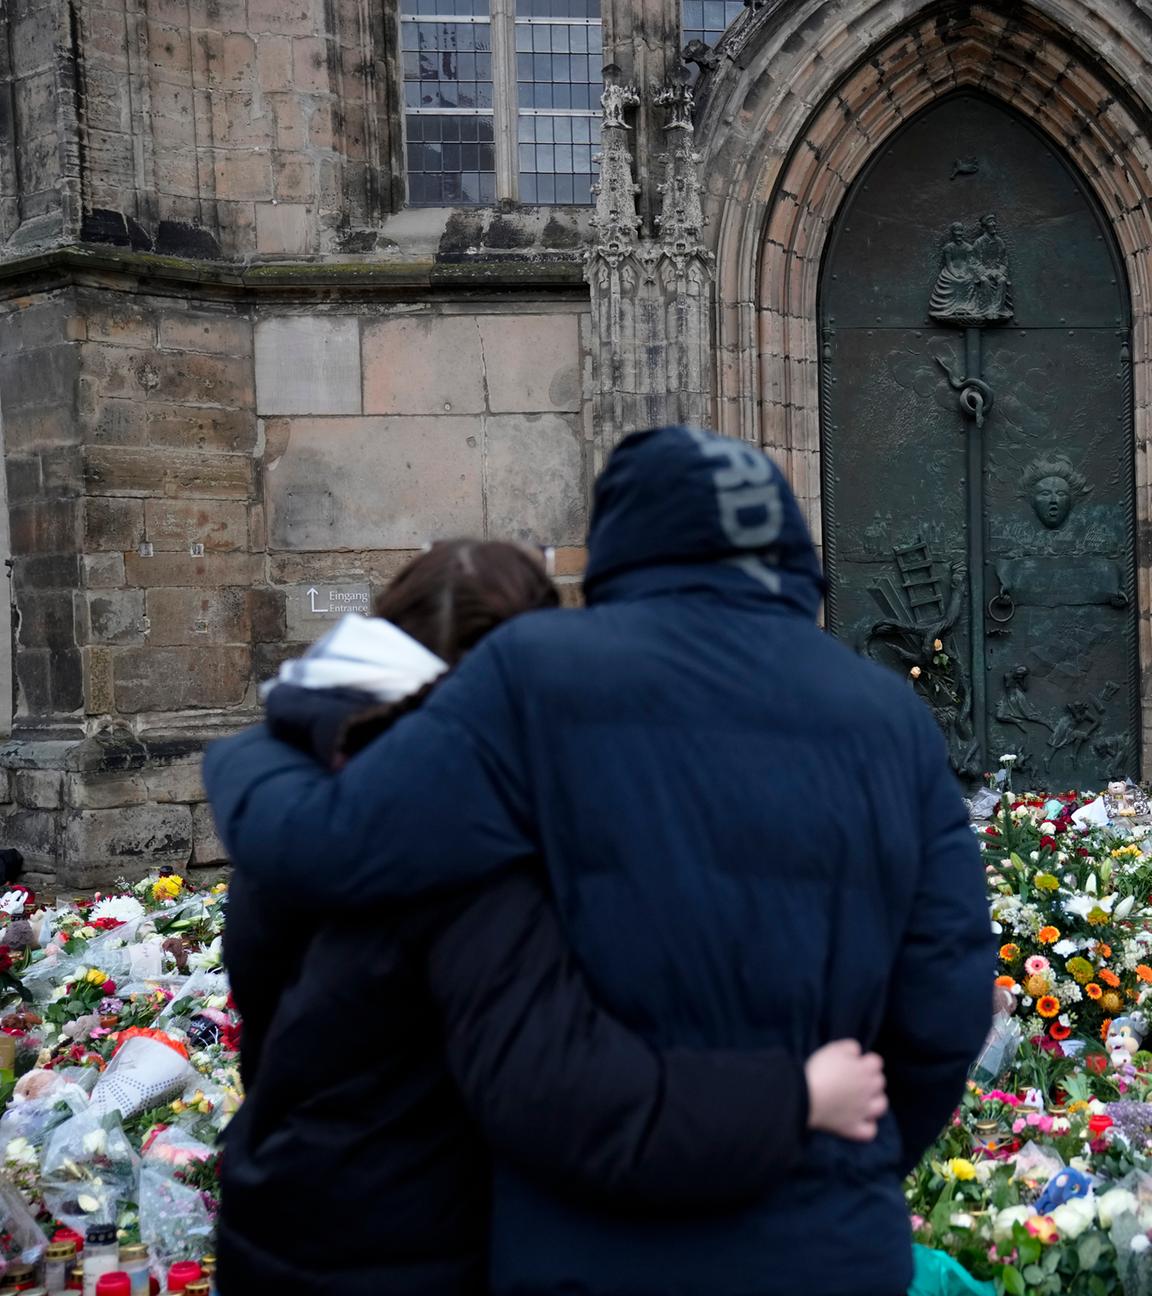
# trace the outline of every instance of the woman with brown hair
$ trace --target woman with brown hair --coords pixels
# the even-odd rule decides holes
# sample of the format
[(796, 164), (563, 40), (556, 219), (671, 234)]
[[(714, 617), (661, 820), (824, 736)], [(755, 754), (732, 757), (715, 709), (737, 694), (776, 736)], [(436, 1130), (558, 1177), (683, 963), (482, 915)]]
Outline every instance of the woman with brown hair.
[[(541, 879), (529, 859), (492, 882), (361, 913), (309, 915), (234, 878), (225, 943), (234, 992), (245, 1023), (241, 1058), (249, 1095), (227, 1134), (219, 1242), (223, 1296), (268, 1290), (371, 1296), (481, 1296), (486, 1291), (490, 1153), (578, 1197), (591, 1195), (619, 1209), (662, 1212), (739, 1203), (767, 1189), (801, 1154), (806, 1128), (821, 1128), (858, 1140), (871, 1137), (885, 1101), (879, 1060), (842, 1041), (802, 1062), (781, 1049), (741, 1052), (656, 1049), (600, 1010), (564, 942)], [(333, 765), (349, 759), (407, 713), (469, 649), (506, 619), (557, 604), (556, 593), (537, 558), (514, 544), (456, 541), (435, 546), (403, 571), (380, 600), (375, 619), (348, 618), (304, 657), (286, 665), (266, 699), (273, 733)], [(316, 859), (316, 870), (342, 867), (340, 859)]]

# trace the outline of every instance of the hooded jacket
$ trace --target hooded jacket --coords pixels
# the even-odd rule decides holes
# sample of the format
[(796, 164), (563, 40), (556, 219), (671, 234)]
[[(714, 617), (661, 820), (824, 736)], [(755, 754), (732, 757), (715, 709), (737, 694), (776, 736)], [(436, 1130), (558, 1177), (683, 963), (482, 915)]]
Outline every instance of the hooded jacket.
[(420, 711), (366, 749), (336, 778), (321, 774), (256, 730), (210, 750), (205, 771), (221, 831), (240, 870), (304, 889), (318, 851), (341, 861), (320, 883), (330, 901), (405, 894), (492, 872), (537, 853), (547, 862), (564, 928), (603, 1002), (654, 1043), (719, 1047), (784, 1046), (800, 1058), (833, 1038), (851, 1036), (884, 1052), (893, 1111), (867, 1146), (815, 1134), (800, 1165), (749, 1208), (674, 1222), (593, 1208), (505, 1166), (495, 1187), (492, 1282), (498, 1296), (792, 1296), (887, 1296), (906, 1289), (913, 1268), (901, 1180), (948, 1118), (989, 1023), (993, 948), (978, 852), (935, 720), (902, 679), (854, 655), (815, 625), (822, 589), (819, 565), (793, 496), (771, 461), (752, 446), (677, 427), (633, 435), (618, 447), (596, 487), (584, 610), (533, 613), (491, 635)]
[[(806, 1087), (800, 1063), (782, 1050), (658, 1050), (611, 1018), (594, 1000), (564, 939), (537, 870), (520, 869), (476, 886), (318, 919), (238, 875), (229, 894), (224, 954), (244, 1024), (241, 1063), (247, 1098), (228, 1131), (217, 1239), (223, 1292), (299, 1291), (310, 1296), (480, 1296), (486, 1292), (491, 1162), (485, 1136), (506, 1162), (532, 1171), (563, 1192), (623, 1209), (712, 1209), (750, 1199), (797, 1158), (806, 1119)], [(267, 692), (268, 726), (275, 736), (331, 765), (344, 723), (363, 709), (410, 696), (445, 670), (445, 664), (388, 622), (349, 617), (280, 674), (280, 683)]]

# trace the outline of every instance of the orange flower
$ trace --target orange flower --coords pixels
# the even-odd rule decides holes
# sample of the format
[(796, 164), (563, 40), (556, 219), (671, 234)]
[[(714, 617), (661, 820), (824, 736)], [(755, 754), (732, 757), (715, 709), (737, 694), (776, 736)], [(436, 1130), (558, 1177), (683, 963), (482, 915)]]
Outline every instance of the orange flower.
[(1101, 1024), (1100, 1036), (1102, 1040), (1106, 1040), (1112, 1024), (1112, 1018), (1108, 1018)]
[(1037, 1011), (1042, 1017), (1049, 1018), (1056, 1017), (1060, 1010), (1060, 1005), (1059, 1001), (1055, 996), (1049, 995), (1044, 995), (1038, 1001), (1036, 1005)]
[(995, 979), (995, 986), (1005, 988), (1010, 990), (1014, 987), (1016, 983), (1013, 977), (1009, 975), (1000, 976)]
[(1054, 1020), (1049, 1029), (1049, 1033), (1052, 1038), (1058, 1041), (1062, 1041), (1068, 1039), (1071, 1035), (1071, 1029)]
[(1152, 968), (1144, 964), (1138, 964), (1135, 970), (1136, 974), (1140, 980), (1146, 983), (1152, 983)]
[(1018, 945), (1014, 943), (1007, 943), (1002, 946), (999, 951), (1000, 960), (1007, 962), (1013, 962), (1020, 956), (1020, 949)]
[(1098, 942), (1095, 948), (1095, 954), (1100, 960), (1105, 960), (1111, 957), (1113, 952), (1111, 946), (1103, 942)]
[(1121, 983), (1120, 978), (1113, 972), (1105, 967), (1098, 970), (1098, 979), (1111, 988), (1115, 989), (1119, 987)]
[(1088, 997), (1093, 1000), (1099, 1000), (1103, 993), (1101, 987), (1097, 984), (1093, 982), (1087, 984), (1084, 988)]
[(1056, 927), (1048, 925), (1041, 928), (1038, 933), (1036, 938), (1043, 944), (1054, 944), (1060, 937), (1060, 932)]

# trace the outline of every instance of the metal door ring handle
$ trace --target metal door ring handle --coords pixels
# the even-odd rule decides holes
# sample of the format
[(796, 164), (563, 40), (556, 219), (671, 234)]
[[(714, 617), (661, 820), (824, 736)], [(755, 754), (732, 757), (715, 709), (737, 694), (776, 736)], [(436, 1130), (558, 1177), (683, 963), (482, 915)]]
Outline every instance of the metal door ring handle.
[[(999, 624), (1005, 624), (1011, 620), (1014, 615), (1015, 609), (1014, 601), (1009, 593), (1005, 592), (995, 596), (989, 603), (987, 611), (990, 619)], [(996, 609), (1007, 604), (1007, 613), (999, 616)]]

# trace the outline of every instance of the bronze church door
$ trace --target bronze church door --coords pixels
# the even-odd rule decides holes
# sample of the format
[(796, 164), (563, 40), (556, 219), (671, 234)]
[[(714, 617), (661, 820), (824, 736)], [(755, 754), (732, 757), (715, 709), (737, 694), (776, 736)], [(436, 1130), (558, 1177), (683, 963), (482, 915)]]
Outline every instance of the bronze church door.
[(884, 148), (848, 194), (830, 240), (821, 278), (823, 487), (830, 629), (860, 650), (907, 675), (938, 714), (958, 772), (979, 776), (1007, 752), (1019, 755), (1023, 782), (1058, 790), (1137, 772), (1136, 612), (1134, 594), (1134, 493), (1128, 304), (1125, 279), (1110, 231), (1083, 183), (1049, 142), (1009, 109), (976, 95), (948, 98), (915, 119)]

